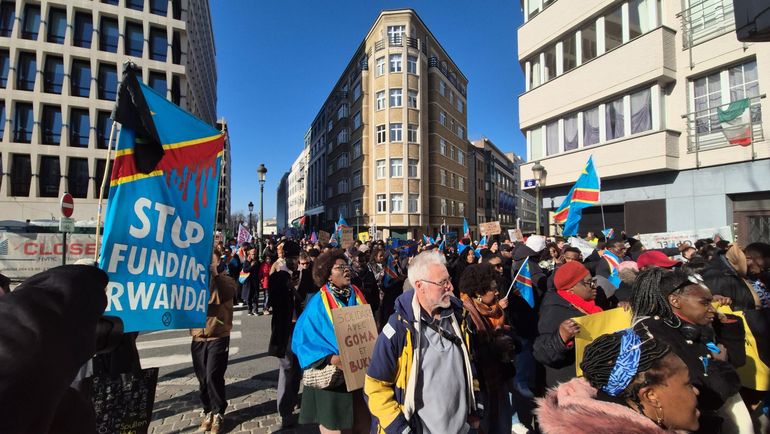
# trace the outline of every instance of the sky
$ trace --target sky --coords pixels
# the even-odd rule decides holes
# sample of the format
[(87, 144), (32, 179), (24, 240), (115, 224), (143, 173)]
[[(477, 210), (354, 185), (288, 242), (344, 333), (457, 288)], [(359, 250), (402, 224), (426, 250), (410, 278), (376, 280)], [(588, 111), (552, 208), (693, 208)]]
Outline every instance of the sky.
[(518, 128), (518, 97), (524, 90), (524, 78), (517, 60), (516, 32), (522, 20), (519, 2), (514, 0), (489, 0), (482, 2), (451, 0), (415, 0), (409, 1), (361, 0), (212, 0), (211, 6), (216, 52), (218, 83), (218, 116), (226, 119), (229, 128), (232, 160), (231, 211), (248, 213), (247, 205), (251, 200), (259, 210), (259, 185), (256, 170), (261, 162), (268, 168), (265, 186), (264, 213), (266, 219), (275, 217), (278, 185), (283, 174), (288, 171), (302, 149), (304, 134), (352, 56), (383, 9), (413, 8), (467, 78), (468, 139), (473, 140), (486, 136), (503, 151), (524, 155), (526, 141)]

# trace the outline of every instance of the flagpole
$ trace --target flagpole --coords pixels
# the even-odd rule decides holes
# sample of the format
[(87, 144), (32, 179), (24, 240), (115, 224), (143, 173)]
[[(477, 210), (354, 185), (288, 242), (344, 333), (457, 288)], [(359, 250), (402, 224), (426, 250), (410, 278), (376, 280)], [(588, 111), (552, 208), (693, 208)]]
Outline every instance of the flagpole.
[(108, 175), (112, 160), (112, 144), (117, 122), (113, 121), (108, 142), (108, 153), (105, 165), (102, 182), (100, 187), (98, 203), (96, 229), (96, 237), (94, 257), (94, 262), (98, 262), (98, 258), (100, 251), (100, 239), (103, 196), (104, 189), (107, 182), (107, 175)]
[(510, 286), (504, 298), (508, 298), (509, 295), (516, 281), (522, 270), (529, 260), (528, 257), (519, 269)]

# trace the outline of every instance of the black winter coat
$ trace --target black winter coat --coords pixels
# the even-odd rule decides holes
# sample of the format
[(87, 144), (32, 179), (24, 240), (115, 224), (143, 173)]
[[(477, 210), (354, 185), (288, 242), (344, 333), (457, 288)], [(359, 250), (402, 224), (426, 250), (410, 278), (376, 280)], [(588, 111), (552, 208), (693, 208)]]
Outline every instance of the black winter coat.
[(287, 347), (288, 347), (293, 329), (293, 319), (295, 316), (295, 310), (299, 305), (297, 302), (297, 293), (293, 286), (291, 274), (284, 270), (276, 271), (269, 276), (268, 281), (269, 301), (272, 308), (271, 329), (271, 335), (269, 343), (268, 355), (281, 358), (285, 357)]
[(732, 299), (732, 303), (731, 308), (736, 311), (754, 310), (756, 306), (751, 290), (743, 279), (739, 277), (737, 273), (729, 263), (724, 253), (720, 253), (713, 258), (702, 271), (702, 276), (706, 284), (713, 294), (723, 295)]
[(548, 292), (544, 297), (540, 311), (540, 319), (538, 323), (539, 336), (534, 341), (534, 358), (545, 366), (546, 372), (546, 385), (550, 388), (560, 383), (568, 381), (576, 376), (574, 343), (570, 345), (565, 344), (559, 334), (559, 327), (562, 322), (570, 318), (584, 316), (585, 314), (576, 308), (556, 292)]

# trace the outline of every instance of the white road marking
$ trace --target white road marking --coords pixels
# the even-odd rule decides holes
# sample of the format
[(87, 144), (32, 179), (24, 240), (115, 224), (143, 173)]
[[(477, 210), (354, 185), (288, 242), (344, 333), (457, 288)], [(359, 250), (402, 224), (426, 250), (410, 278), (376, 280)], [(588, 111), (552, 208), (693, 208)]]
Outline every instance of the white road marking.
[[(167, 356), (149, 357), (141, 358), (141, 364), (142, 368), (159, 367), (164, 367), (183, 364), (192, 366), (192, 355), (188, 353), (186, 354), (176, 354)], [(239, 353), (239, 347), (230, 347), (229, 351), (229, 355), (232, 356)]]
[[(168, 347), (180, 345), (189, 345), (192, 340), (192, 336), (182, 336), (184, 337), (171, 338), (140, 342), (137, 342), (137, 349), (141, 351), (151, 349)], [(239, 331), (233, 331), (230, 335), (230, 340), (241, 339), (243, 333)]]

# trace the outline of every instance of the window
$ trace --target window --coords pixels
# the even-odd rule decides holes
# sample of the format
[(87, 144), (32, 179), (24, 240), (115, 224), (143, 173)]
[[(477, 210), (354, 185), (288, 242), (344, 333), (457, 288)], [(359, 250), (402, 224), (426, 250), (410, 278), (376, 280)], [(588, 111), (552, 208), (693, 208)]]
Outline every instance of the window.
[(619, 138), (624, 136), (624, 108), (623, 97), (605, 104), (606, 138), (608, 140)]
[(458, 159), (457, 160), (459, 164), (464, 166), (465, 164), (465, 155), (464, 151), (460, 150), (459, 149), (457, 155)]
[(554, 121), (546, 125), (546, 151), (547, 155), (553, 155), (559, 152), (558, 122), (559, 121)]
[(389, 56), (390, 62), (390, 71), (391, 73), (398, 72), (402, 72), (402, 54), (392, 54)]
[(411, 213), (416, 213), (418, 212), (418, 208), (419, 194), (410, 193), (408, 197), (409, 202), (408, 205), (408, 212)]
[(530, 152), (531, 156), (530, 161), (539, 159), (543, 157), (543, 147), (542, 128), (538, 127), (531, 130), (530, 135)]
[(348, 184), (347, 179), (343, 179), (338, 181), (337, 186), (337, 188), (338, 194), (348, 193)]
[(171, 94), (171, 99), (174, 104), (180, 105), (181, 97), (181, 91), (180, 76), (176, 74), (172, 75)]
[(439, 148), (440, 154), (446, 156), (447, 154), (447, 143), (444, 139), (440, 139)]
[(23, 39), (37, 40), (40, 24), (40, 5), (26, 4), (23, 13), (23, 25), (21, 35)]
[[(698, 134), (709, 133), (722, 130), (718, 117), (717, 108), (724, 104), (745, 98), (755, 97), (759, 95), (757, 66), (755, 59), (749, 62), (731, 67), (726, 70), (719, 71), (713, 74), (693, 80), (693, 95), (692, 108), (695, 112), (696, 130)], [(752, 122), (761, 122), (761, 116), (759, 109), (759, 103), (756, 99), (752, 101)]]
[(361, 96), (362, 90), (362, 86), (360, 81), (353, 86), (353, 99), (354, 101), (358, 100)]
[(119, 0), (101, 0), (101, 2), (106, 4), (115, 5), (115, 6), (119, 5)]
[(408, 142), (413, 143), (419, 142), (418, 141), (418, 126), (415, 124), (408, 124)]
[(599, 110), (598, 106), (583, 112), (583, 147), (599, 143)]
[(463, 113), (464, 111), (464, 104), (462, 100), (458, 97), (456, 101), (456, 108), (458, 112)]
[(351, 156), (352, 160), (354, 160), (359, 157), (360, 157), (362, 153), (361, 146), (361, 141), (359, 138), (359, 140), (355, 142), (352, 146), (352, 151)]
[(333, 120), (329, 120), (327, 126), (327, 132), (331, 132), (334, 126), (334, 124)]
[(634, 134), (652, 129), (651, 89), (646, 89), (632, 94), (630, 95), (631, 110), (631, 133)]
[(376, 161), (376, 175), (377, 179), (383, 179), (387, 176), (385, 174), (386, 168), (386, 163), (384, 159), (382, 159)]
[(388, 26), (387, 31), (388, 35), (388, 39), (391, 45), (400, 45), (402, 42), (402, 38), (405, 32), (405, 25), (398, 25), (396, 26)]
[(361, 172), (362, 171), (358, 170), (353, 173), (352, 182), (352, 187), (355, 188), (360, 187), (362, 184)]
[(604, 31), (605, 37), (605, 51), (609, 51), (623, 43), (622, 16), (622, 11), (620, 7), (618, 7), (607, 15), (605, 17)]
[(576, 33), (570, 33), (562, 42), (562, 68), (563, 72), (567, 72), (577, 66), (577, 37)]
[(75, 20), (73, 40), (73, 44), (78, 47), (89, 48), (91, 47), (92, 36), (93, 32), (92, 17), (90, 13), (82, 12), (75, 12)]
[(442, 186), (446, 186), (447, 184), (447, 171), (444, 169), (440, 169), (440, 183)]
[(384, 57), (380, 57), (376, 59), (376, 76), (380, 76), (384, 75), (385, 71), (385, 59)]
[[(5, 134), (6, 116), (5, 105), (5, 101), (0, 100), (0, 142), (2, 142)], [(2, 178), (2, 161), (0, 158), (0, 186), (2, 182), (1, 176)]]
[(449, 155), (450, 159), (454, 161), (455, 159), (456, 152), (456, 148), (454, 146), (450, 146), (449, 149)]
[(386, 195), (384, 194), (377, 194), (376, 196), (377, 210), (378, 213), (383, 213), (387, 212), (387, 206)]
[(417, 57), (415, 56), (407, 56), (407, 72), (412, 74), (416, 74), (418, 73), (417, 68)]
[(387, 142), (386, 129), (385, 125), (379, 125), (376, 127), (377, 143), (377, 144), (381, 144)]
[(168, 44), (166, 30), (158, 28), (151, 27), (150, 30), (149, 46), (151, 59), (165, 62), (167, 59), (167, 48)]
[(400, 142), (403, 140), (402, 135), (402, 123), (391, 123), (390, 126), (390, 141), (393, 142)]
[(593, 21), (581, 29), (581, 44), (582, 64), (596, 57), (597, 55), (597, 45), (596, 26), (596, 22)]
[(126, 5), (128, 8), (140, 11), (143, 11), (144, 7), (144, 0), (126, 0)]
[(72, 96), (89, 97), (92, 77), (91, 78), (90, 62), (86, 60), (73, 60), (71, 74), (71, 87), (70, 92)]
[(538, 86), (542, 83), (540, 58), (539, 54), (533, 57), (530, 61), (530, 71), (529, 90)]
[(408, 92), (407, 103), (409, 108), (417, 108), (417, 101), (418, 91), (414, 90), (408, 90)]
[(172, 0), (172, 14), (173, 18), (179, 20), (181, 19), (181, 15), (182, 9), (181, 4), (182, 0)]
[(108, 145), (109, 137), (112, 125), (112, 121), (110, 118), (110, 112), (106, 111), (97, 112), (96, 138), (96, 142), (97, 148), (102, 149), (107, 149)]
[(650, 22), (650, 14), (649, 9), (653, 0), (630, 0), (628, 4), (629, 12), (629, 38), (632, 39), (650, 31), (654, 26), (654, 24)]
[(439, 121), (441, 125), (446, 127), (447, 123), (447, 118), (445, 112), (441, 111), (439, 114)]
[(349, 139), (349, 133), (347, 129), (346, 128), (338, 132), (337, 139), (336, 143), (338, 144), (347, 143)]
[(380, 91), (376, 93), (376, 108), (377, 110), (381, 110), (385, 108), (385, 91)]
[(118, 22), (114, 19), (102, 17), (99, 31), (100, 45), (99, 49), (102, 51), (117, 53), (119, 35)]
[(444, 81), (440, 79), (439, 80), (439, 92), (442, 96), (446, 96), (446, 85)]
[(158, 93), (164, 98), (166, 97), (168, 88), (167, 84), (166, 75), (164, 72), (150, 72), (149, 75), (148, 85), (154, 90)]
[(116, 66), (108, 64), (100, 64), (98, 76), (98, 97), (99, 99), (115, 101), (118, 87), (117, 74)]
[(466, 205), (462, 202), (458, 202), (457, 207), (459, 216), (464, 216), (464, 205)]
[(447, 199), (442, 199), (440, 200), (441, 214), (446, 215), (448, 215), (448, 212)]
[(17, 83), (17, 89), (22, 90), (33, 91), (36, 77), (36, 57), (35, 53), (21, 52), (18, 58)]
[(346, 104), (342, 104), (338, 109), (337, 114), (337, 120), (343, 119), (344, 118), (348, 116), (348, 108)]
[(403, 177), (403, 158), (390, 158), (390, 177)]
[(143, 52), (144, 37), (143, 34), (143, 28), (141, 23), (127, 22), (125, 26), (125, 31), (124, 48), (125, 54), (130, 56), (141, 57)]
[(0, 36), (6, 37), (10, 37), (12, 32), (13, 27), (15, 20), (15, 3), (8, 1), (2, 1), (0, 4)]
[(7, 84), (8, 76), (10, 68), (10, 58), (8, 49), (0, 50), (0, 88), (6, 88)]
[(416, 159), (408, 159), (408, 177), (413, 178), (417, 178), (418, 176), (418, 160)]
[(541, 4), (540, 0), (526, 0), (528, 3), (528, 19), (530, 19), (537, 15), (540, 11)]
[(150, 13), (166, 17), (167, 13), (168, 5), (168, 0), (150, 0)]
[(90, 130), (89, 111), (86, 109), (76, 108), (72, 108), (70, 112), (69, 128), (70, 132), (69, 145), (75, 147), (88, 147)]
[(11, 186), (10, 196), (29, 197), (31, 179), (32, 177), (30, 156), (25, 154), (13, 154), (11, 160), (11, 171), (10, 175), (11, 179)]
[(86, 198), (87, 196), (89, 179), (88, 160), (85, 158), (70, 158), (68, 166), (67, 175), (68, 192), (75, 198)]
[(58, 197), (61, 174), (61, 170), (58, 157), (54, 156), (40, 156), (40, 165), (38, 170), (39, 192), (39, 197)]
[(403, 213), (403, 194), (399, 193), (391, 193), (391, 213)]
[(182, 54), (181, 47), (181, 37), (179, 31), (175, 30), (172, 37), (172, 45), (171, 49), (172, 53), (172, 60), (173, 64), (177, 64), (177, 65), (181, 64), (181, 58)]
[(401, 107), (402, 105), (402, 89), (398, 88), (400, 89), (390, 89), (390, 107)]
[(543, 68), (544, 76), (544, 80), (548, 81), (556, 77), (557, 73), (556, 64), (556, 47), (557, 46), (553, 45), (544, 50), (544, 64)]
[(47, 41), (53, 43), (63, 44), (65, 40), (65, 36), (67, 27), (66, 9), (50, 8), (47, 26)]
[(462, 176), (458, 176), (457, 181), (458, 181), (457, 188), (462, 191), (465, 191), (465, 180)]
[(53, 56), (49, 55), (46, 59), (44, 75), (44, 92), (48, 93), (61, 94), (62, 90), (64, 75), (63, 57)]
[(49, 145), (59, 145), (61, 140), (62, 119), (60, 106), (43, 105), (41, 132), (41, 143)]
[(578, 147), (578, 118), (577, 114), (573, 114), (564, 118), (564, 139), (564, 150), (567, 151), (579, 148)]
[(457, 134), (460, 138), (465, 139), (465, 128), (461, 126), (458, 126), (457, 129)]
[(353, 129), (355, 130), (361, 127), (362, 123), (361, 112), (359, 111), (354, 114), (353, 119)]
[[(94, 197), (98, 197), (104, 175), (106, 160), (102, 159), (97, 159), (96, 162), (95, 184)], [(102, 192), (103, 198), (108, 196), (110, 184), (105, 182), (104, 190)], [(112, 166), (110, 166), (106, 177), (108, 181), (111, 177)]]
[(14, 141), (20, 143), (30, 143), (31, 141), (32, 134), (34, 123), (33, 111), (32, 104), (16, 102), (15, 113)]

